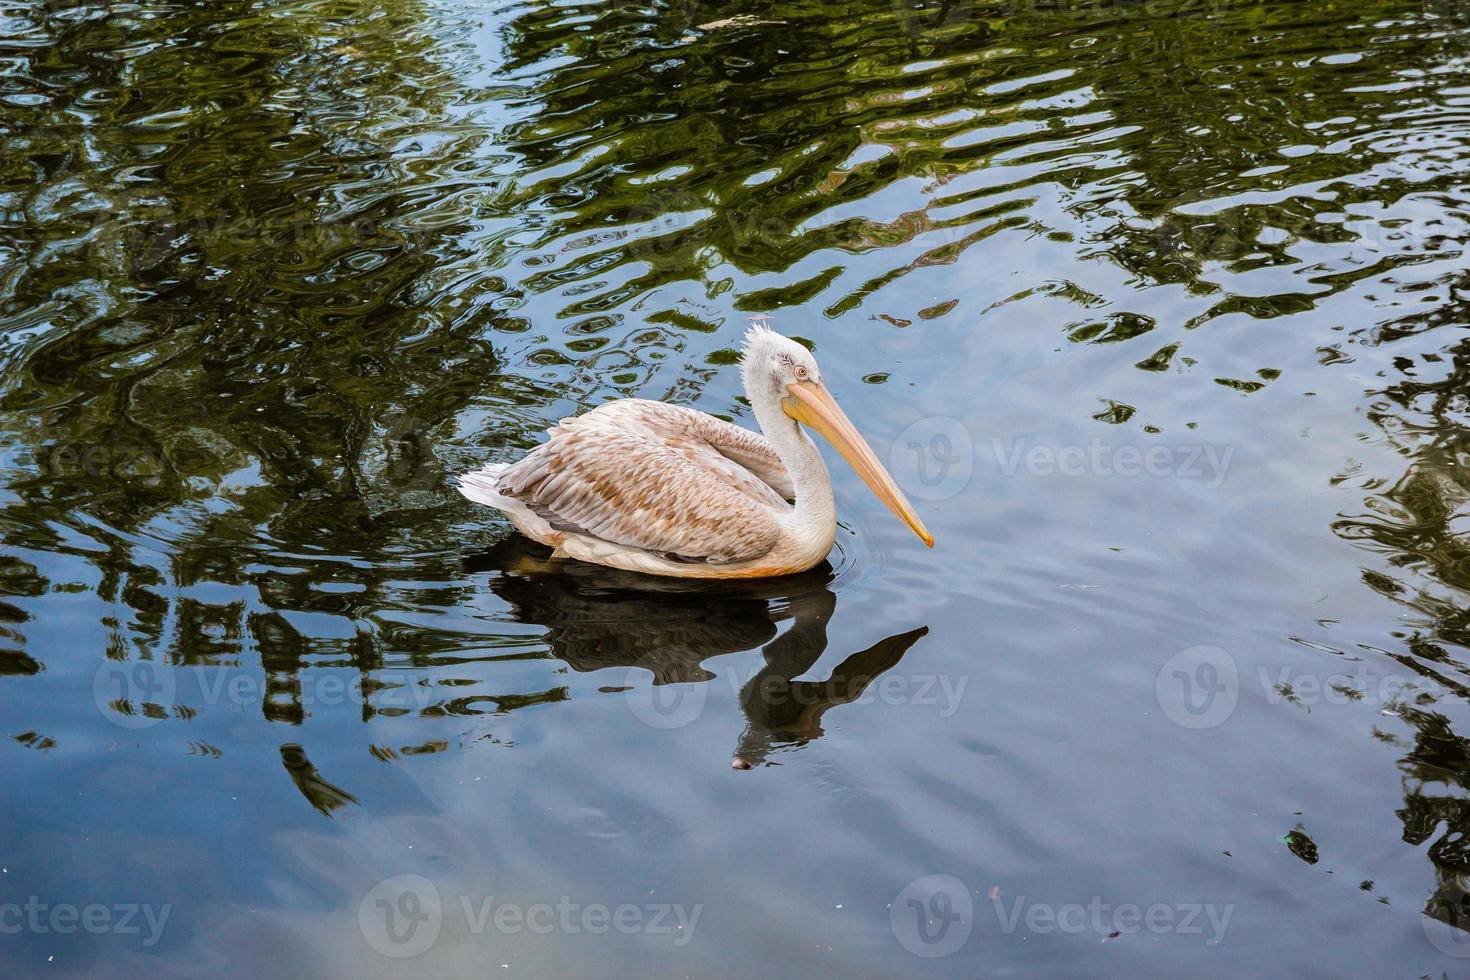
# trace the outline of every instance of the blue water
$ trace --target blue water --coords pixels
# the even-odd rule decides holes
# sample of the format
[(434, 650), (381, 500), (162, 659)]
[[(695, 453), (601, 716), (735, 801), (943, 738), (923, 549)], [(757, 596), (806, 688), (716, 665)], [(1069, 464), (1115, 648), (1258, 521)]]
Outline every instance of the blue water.
[[(0, 5), (0, 976), (518, 976), (1460, 976), (1470, 963), (1469, 716), (1470, 464), (1469, 35), (1458, 3), (1278, 2), (641, 4), (57, 1)], [(939, 544), (927, 551), (831, 452), (841, 526), (829, 564), (795, 579), (690, 589), (557, 561), (452, 491), (453, 474), (524, 453), (557, 420), (619, 396), (661, 398), (753, 425), (734, 364), (749, 317), (811, 344), (830, 386), (907, 491)]]

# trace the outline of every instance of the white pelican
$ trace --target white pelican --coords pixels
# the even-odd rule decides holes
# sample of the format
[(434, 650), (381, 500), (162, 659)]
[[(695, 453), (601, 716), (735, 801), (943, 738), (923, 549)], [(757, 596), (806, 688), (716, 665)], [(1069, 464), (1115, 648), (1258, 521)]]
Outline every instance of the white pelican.
[(549, 439), (513, 464), (494, 464), (459, 477), (459, 490), (468, 499), (502, 510), (523, 535), (555, 549), (553, 555), (642, 573), (689, 578), (750, 578), (803, 572), (824, 560), (836, 540), (836, 514), (830, 478), (819, 450), (798, 423), (806, 424), (831, 441), (870, 489), (931, 548), (933, 539), (902, 492), (830, 394), (810, 353), (797, 343), (757, 324), (746, 334), (742, 370), (745, 391), (763, 435), (684, 407), (639, 399), (616, 400), (548, 429)]

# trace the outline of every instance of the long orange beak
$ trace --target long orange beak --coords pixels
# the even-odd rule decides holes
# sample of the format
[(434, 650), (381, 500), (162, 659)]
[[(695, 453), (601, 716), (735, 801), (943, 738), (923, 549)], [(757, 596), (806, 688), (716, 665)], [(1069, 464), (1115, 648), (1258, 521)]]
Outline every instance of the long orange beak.
[(812, 428), (833, 444), (877, 497), (930, 547), (934, 546), (934, 540), (895, 481), (881, 464), (873, 451), (838, 405), (826, 387), (819, 382), (799, 381), (788, 386), (789, 395), (782, 399), (782, 408), (788, 416)]

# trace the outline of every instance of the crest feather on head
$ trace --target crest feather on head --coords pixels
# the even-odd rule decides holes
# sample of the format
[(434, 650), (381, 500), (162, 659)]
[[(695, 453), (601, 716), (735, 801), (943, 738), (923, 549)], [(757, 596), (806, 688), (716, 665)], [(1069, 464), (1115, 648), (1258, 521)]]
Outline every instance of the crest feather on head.
[(786, 339), (757, 320), (751, 324), (746, 333), (743, 342), (741, 371), (748, 391), (755, 380), (757, 368), (763, 365), (768, 365), (774, 353)]
[(752, 323), (745, 335), (743, 345), (743, 356), (748, 358), (756, 348), (767, 343), (773, 338), (778, 338), (782, 336), (764, 325), (763, 318)]

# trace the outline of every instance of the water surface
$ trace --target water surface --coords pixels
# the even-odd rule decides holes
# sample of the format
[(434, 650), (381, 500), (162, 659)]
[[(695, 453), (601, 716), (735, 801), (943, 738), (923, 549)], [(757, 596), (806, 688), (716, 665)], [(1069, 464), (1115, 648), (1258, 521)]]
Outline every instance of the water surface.
[[(1455, 0), (987, 4), (976, 0), (810, 3), (8, 1), (0, 9), (0, 963), (4, 975), (517, 976), (1452, 975), (1470, 963), (1470, 605), (1470, 208), (1470, 18)], [(839, 398), (909, 491), (939, 545), (928, 552), (838, 463), (841, 529), (830, 564), (791, 580), (693, 588), (556, 563), (450, 489), (454, 472), (523, 453), (558, 419), (620, 396), (663, 398), (753, 425), (733, 364), (750, 316), (810, 343)], [(55, 909), (106, 908), (84, 928)]]

